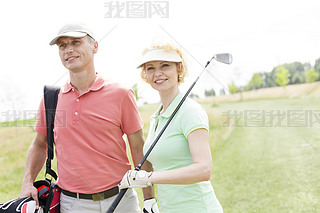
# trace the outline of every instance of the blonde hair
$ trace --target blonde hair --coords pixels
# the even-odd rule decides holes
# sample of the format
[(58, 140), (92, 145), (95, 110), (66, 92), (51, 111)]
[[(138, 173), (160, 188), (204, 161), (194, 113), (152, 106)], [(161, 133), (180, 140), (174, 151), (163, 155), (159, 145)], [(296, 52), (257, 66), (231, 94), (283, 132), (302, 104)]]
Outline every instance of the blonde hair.
[[(172, 44), (168, 43), (163, 44), (157, 43), (159, 44), (152, 44), (149, 48), (145, 48), (142, 53), (143, 56), (147, 51), (154, 48), (158, 49), (162, 49), (166, 51), (167, 52), (175, 52), (181, 57), (182, 61), (183, 62), (175, 62), (177, 67), (178, 77), (178, 83), (183, 83), (184, 81), (184, 79), (187, 74), (187, 67), (185, 58), (180, 48), (177, 47)], [(148, 83), (147, 80), (145, 72), (146, 72), (145, 68), (145, 64), (143, 64), (139, 67), (142, 69), (140, 74), (143, 80)]]

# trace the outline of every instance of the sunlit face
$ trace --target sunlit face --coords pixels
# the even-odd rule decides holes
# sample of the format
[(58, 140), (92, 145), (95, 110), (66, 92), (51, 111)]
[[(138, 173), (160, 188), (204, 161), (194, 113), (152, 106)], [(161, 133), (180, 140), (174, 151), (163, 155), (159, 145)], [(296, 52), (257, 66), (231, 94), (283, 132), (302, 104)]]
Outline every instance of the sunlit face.
[(150, 61), (152, 62), (147, 62), (144, 66), (147, 81), (153, 88), (159, 92), (169, 91), (178, 87), (178, 75), (177, 66), (175, 62), (159, 61)]
[(58, 39), (57, 45), (59, 49), (59, 55), (61, 60), (63, 64), (68, 70), (73, 71), (83, 70), (93, 66), (93, 55), (97, 52), (97, 48), (98, 48), (97, 42), (89, 42), (88, 38), (86, 36), (81, 38), (62, 37)]

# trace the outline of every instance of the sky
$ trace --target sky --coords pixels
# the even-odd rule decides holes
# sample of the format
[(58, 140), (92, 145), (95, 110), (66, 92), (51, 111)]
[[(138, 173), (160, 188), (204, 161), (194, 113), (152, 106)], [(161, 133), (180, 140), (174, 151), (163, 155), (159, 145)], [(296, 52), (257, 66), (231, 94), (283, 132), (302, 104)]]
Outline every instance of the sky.
[[(43, 93), (43, 85), (64, 85), (69, 75), (67, 70), (61, 65), (57, 47), (48, 44), (64, 24), (76, 22), (82, 22), (90, 26), (99, 45), (99, 49), (95, 57), (95, 69), (104, 78), (118, 82), (128, 87), (138, 84), (139, 103), (156, 103), (160, 100), (156, 92), (140, 79), (140, 70), (136, 69), (137, 63), (143, 49), (147, 47), (154, 41), (168, 41), (179, 46), (184, 50), (188, 63), (189, 73), (184, 82), (180, 87), (181, 92), (185, 92), (200, 73), (206, 63), (214, 54), (228, 52), (233, 55), (233, 64), (227, 65), (216, 62), (212, 62), (195, 87), (192, 92), (202, 97), (205, 90), (214, 89), (218, 95), (221, 88), (226, 89), (233, 80), (236, 85), (246, 85), (255, 72), (269, 72), (277, 65), (297, 61), (313, 65), (316, 59), (320, 58), (320, 30), (319, 26), (320, 14), (320, 1), (312, 0), (299, 1), (295, 0), (270, 0), (266, 1), (242, 0), (208, 0), (186, 1), (179, 0), (165, 1), (155, 1), (63, 0), (49, 1), (33, 0), (28, 1), (18, 0), (14, 1), (0, 1), (1, 37), (0, 98), (0, 121), (11, 119), (15, 116), (23, 116), (23, 111), (36, 112)], [(16, 110), (21, 114), (14, 115)]]

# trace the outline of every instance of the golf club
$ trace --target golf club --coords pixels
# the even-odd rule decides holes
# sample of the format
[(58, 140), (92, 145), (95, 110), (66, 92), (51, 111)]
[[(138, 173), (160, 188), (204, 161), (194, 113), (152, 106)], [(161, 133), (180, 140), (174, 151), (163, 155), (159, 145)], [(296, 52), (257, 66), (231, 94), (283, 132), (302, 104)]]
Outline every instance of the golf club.
[[(214, 58), (217, 61), (227, 64), (231, 64), (232, 62), (232, 55), (228, 53), (224, 53), (220, 54), (215, 54), (207, 63), (202, 71), (190, 87), (179, 103), (178, 105), (166, 123), (163, 127), (154, 141), (137, 167), (134, 170), (139, 171), (149, 155), (155, 146), (175, 115), (182, 105), (199, 79), (208, 66)], [(126, 189), (122, 189), (109, 208), (107, 212), (108, 213), (113, 213), (115, 209), (128, 189), (127, 187)]]

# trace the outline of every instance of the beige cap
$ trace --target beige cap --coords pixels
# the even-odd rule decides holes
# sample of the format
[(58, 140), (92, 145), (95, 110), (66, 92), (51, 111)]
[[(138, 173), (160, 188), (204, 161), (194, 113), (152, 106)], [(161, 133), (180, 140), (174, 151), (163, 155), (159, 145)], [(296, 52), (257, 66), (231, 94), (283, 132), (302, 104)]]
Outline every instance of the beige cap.
[(87, 26), (83, 24), (67, 24), (60, 29), (57, 35), (49, 44), (52, 45), (57, 44), (58, 39), (62, 37), (68, 37), (79, 38), (83, 37), (87, 35), (94, 39), (93, 34), (91, 30), (87, 28)]

